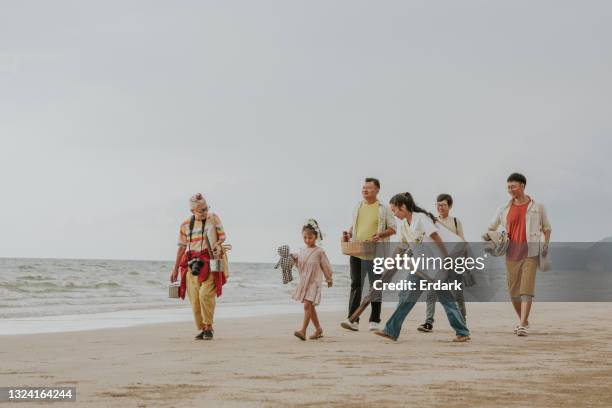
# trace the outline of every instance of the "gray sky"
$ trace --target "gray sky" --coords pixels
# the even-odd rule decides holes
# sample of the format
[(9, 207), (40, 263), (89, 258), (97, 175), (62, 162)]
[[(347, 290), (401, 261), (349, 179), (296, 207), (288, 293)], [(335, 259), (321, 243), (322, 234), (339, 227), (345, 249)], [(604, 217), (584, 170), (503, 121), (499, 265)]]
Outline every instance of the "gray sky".
[(439, 1), (350, 1), (97, 1), (4, 1), (0, 18), (0, 168), (2, 183), (0, 222), (0, 256), (142, 259), (173, 259), (179, 224), (188, 214), (188, 196), (201, 190), (225, 224), (235, 261), (275, 261), (278, 244), (301, 245), (300, 224), (309, 217), (317, 218), (328, 238), (322, 242), (334, 262), (346, 262), (337, 245), (341, 229), (348, 227), (352, 207), (360, 199), (360, 186), (365, 175), (381, 178), (384, 203), (396, 192), (410, 190), (420, 204), (432, 210), (436, 193), (447, 192), (455, 196), (455, 214), (463, 220), (468, 238), (477, 239), (498, 207), (506, 201), (505, 179), (512, 170), (527, 174), (529, 194), (548, 205), (555, 241), (591, 241), (611, 235), (612, 174), (610, 170), (612, 85), (612, 5), (605, 1)]

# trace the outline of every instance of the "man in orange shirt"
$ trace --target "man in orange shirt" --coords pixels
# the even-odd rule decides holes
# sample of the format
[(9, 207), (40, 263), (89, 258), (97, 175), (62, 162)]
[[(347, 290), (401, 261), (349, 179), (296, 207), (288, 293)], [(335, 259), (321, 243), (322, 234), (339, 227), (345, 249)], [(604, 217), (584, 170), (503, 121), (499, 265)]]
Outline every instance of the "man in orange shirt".
[(489, 230), (494, 231), (501, 225), (505, 227), (510, 243), (506, 255), (507, 277), (508, 287), (513, 306), (519, 318), (519, 323), (513, 332), (519, 336), (526, 336), (529, 325), (528, 321), (534, 295), (536, 272), (539, 262), (539, 257), (547, 255), (551, 232), (551, 226), (544, 206), (529, 196), (525, 194), (526, 177), (518, 173), (512, 173), (507, 180), (507, 186), (511, 199), (507, 205), (499, 210), (489, 226)]

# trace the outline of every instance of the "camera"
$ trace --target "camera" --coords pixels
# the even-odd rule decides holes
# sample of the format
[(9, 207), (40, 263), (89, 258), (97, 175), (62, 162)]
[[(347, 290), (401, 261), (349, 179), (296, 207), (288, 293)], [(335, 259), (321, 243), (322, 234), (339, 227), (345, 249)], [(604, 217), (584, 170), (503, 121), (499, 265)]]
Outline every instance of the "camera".
[(197, 258), (193, 258), (195, 259), (191, 259), (188, 263), (188, 265), (191, 270), (192, 275), (197, 276), (200, 274), (201, 269), (204, 264), (204, 262)]

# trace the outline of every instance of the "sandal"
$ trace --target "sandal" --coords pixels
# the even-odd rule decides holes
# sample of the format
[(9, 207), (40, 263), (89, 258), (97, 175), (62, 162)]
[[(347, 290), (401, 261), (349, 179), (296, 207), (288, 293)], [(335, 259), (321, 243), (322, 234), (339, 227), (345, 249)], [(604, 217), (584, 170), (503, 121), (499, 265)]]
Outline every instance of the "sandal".
[(516, 333), (518, 337), (519, 336), (523, 337), (528, 335), (527, 330), (527, 328), (522, 326), (518, 326)]
[(294, 336), (302, 340), (302, 341), (306, 341), (306, 339), (305, 335), (297, 331), (295, 331), (294, 334)]
[(314, 335), (309, 336), (308, 339), (313, 340), (315, 340), (323, 337), (323, 330), (321, 329), (320, 331), (316, 331), (312, 334)]
[[(521, 326), (520, 325), (516, 325), (513, 331), (514, 334), (518, 334), (518, 330)], [(525, 329), (529, 329), (530, 326), (528, 325), (522, 327)]]

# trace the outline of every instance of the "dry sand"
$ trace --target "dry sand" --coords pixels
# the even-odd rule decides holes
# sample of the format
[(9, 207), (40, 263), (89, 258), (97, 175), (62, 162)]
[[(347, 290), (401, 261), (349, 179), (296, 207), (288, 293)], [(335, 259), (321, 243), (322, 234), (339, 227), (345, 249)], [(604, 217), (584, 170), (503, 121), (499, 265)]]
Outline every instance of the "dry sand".
[[(0, 386), (77, 386), (77, 403), (57, 403), (52, 406), (107, 407), (329, 406), (344, 407), (364, 406), (477, 407), (541, 407), (612, 406), (612, 303), (535, 303), (529, 338), (519, 338), (511, 333), (515, 320), (509, 303), (468, 304), (468, 321), (473, 337), (471, 344), (450, 343), (453, 335), (440, 306), (437, 311), (435, 331), (427, 335), (414, 330), (424, 315), (424, 304), (419, 304), (406, 321), (400, 340), (395, 343), (367, 332), (367, 323), (363, 320), (360, 332), (348, 332), (340, 328), (341, 313), (320, 313), (325, 335), (323, 340), (302, 342), (291, 335), (300, 322), (300, 314), (225, 320), (217, 322), (215, 341), (193, 341), (195, 331), (191, 322), (67, 333), (36, 335), (0, 336)], [(392, 309), (384, 308), (387, 317)], [(26, 402), (14, 406), (27, 407)]]

